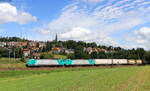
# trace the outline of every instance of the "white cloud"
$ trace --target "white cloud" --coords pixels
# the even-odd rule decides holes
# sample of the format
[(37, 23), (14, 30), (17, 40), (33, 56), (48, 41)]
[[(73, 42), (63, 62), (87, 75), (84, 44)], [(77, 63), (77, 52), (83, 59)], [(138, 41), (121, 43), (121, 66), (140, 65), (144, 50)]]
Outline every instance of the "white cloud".
[(90, 30), (83, 28), (79, 27), (75, 27), (77, 28), (73, 28), (71, 31), (61, 34), (60, 33), (60, 37), (63, 39), (69, 39), (82, 40), (87, 40), (88, 38), (89, 35), (90, 37), (91, 31)]
[(133, 32), (127, 39), (128, 42), (132, 44), (130, 45), (132, 45), (137, 48), (137, 47), (141, 47), (146, 49), (149, 50), (150, 48), (150, 28), (148, 27), (144, 27), (140, 28), (140, 29)]
[(50, 34), (50, 31), (45, 29), (41, 30), (43, 29), (39, 29), (39, 31), (38, 32), (44, 35), (46, 35)]
[[(145, 3), (145, 0), (137, 0), (133, 2), (129, 3), (130, 1), (132, 0), (123, 0), (122, 2), (118, 2), (118, 0), (110, 0), (105, 5), (101, 5), (95, 6), (91, 9), (91, 7), (89, 7), (84, 4), (78, 3), (74, 3), (69, 5), (62, 9), (61, 15), (57, 18), (52, 21), (49, 22), (46, 26), (42, 27), (40, 27), (41, 31), (45, 31), (43, 30), (50, 31), (48, 32), (52, 35), (55, 35), (56, 33), (60, 34), (60, 39), (68, 39), (81, 40), (88, 41), (88, 42), (92, 41), (96, 42), (100, 44), (111, 45), (119, 45), (123, 46), (123, 45), (119, 43), (113, 38), (113, 34), (123, 31), (129, 30), (139, 25), (149, 21), (149, 17), (148, 13), (150, 10), (150, 9), (145, 9), (147, 8), (141, 9), (144, 7), (139, 5), (136, 9), (137, 10), (133, 9), (128, 11), (124, 10), (133, 3), (133, 4), (141, 2)], [(117, 1), (116, 3), (112, 5), (111, 4), (112, 1)], [(90, 33), (88, 34), (84, 31), (82, 30), (90, 31)], [(121, 7), (115, 4), (121, 4), (123, 5)], [(48, 34), (47, 32), (44, 34)], [(128, 3), (124, 3), (127, 2), (129, 2)], [(124, 41), (126, 40), (121, 40)]]
[(140, 30), (136, 31), (135, 32), (136, 35), (140, 35), (138, 37), (142, 39), (150, 40), (150, 35), (149, 37), (150, 33), (150, 28), (146, 27), (142, 27)]
[(16, 7), (11, 5), (12, 4), (6, 3), (0, 3), (0, 23), (15, 22), (21, 24), (25, 24), (29, 22), (32, 22), (37, 20), (35, 16), (33, 16), (30, 14), (29, 13), (17, 10)]

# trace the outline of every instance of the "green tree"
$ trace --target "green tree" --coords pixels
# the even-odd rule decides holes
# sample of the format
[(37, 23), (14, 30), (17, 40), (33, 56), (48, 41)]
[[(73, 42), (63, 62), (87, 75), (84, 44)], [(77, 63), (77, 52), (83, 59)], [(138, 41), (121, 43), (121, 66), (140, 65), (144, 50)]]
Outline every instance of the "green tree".
[(51, 42), (47, 42), (46, 45), (46, 51), (50, 51), (52, 49), (53, 45), (53, 43)]
[[(98, 53), (96, 52), (92, 52), (91, 54), (91, 58), (94, 59), (98, 58)], [(99, 56), (100, 56), (100, 55), (99, 54)]]
[(41, 53), (40, 58), (43, 59), (50, 59), (55, 57), (51, 54), (49, 53)]
[(148, 52), (146, 52), (144, 58), (145, 58), (145, 62), (149, 64), (150, 64), (150, 51)]
[(6, 48), (0, 48), (0, 57), (9, 57), (9, 50)]
[(78, 59), (86, 59), (90, 58), (90, 55), (83, 51), (84, 48), (80, 45), (81, 46), (77, 46), (75, 50), (75, 58)]
[(137, 48), (136, 51), (136, 53), (139, 59), (144, 59), (144, 56), (146, 52), (145, 51), (143, 48)]

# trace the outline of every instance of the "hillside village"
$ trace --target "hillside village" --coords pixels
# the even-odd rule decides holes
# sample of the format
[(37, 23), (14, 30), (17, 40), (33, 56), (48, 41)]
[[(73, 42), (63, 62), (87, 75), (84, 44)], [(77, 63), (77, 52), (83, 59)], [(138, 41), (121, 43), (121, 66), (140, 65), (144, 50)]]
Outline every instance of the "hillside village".
[[(72, 48), (66, 48), (61, 46), (61, 47), (56, 45), (58, 41), (56, 37), (53, 43), (53, 41), (44, 42), (36, 41), (22, 40), (18, 41), (18, 40), (16, 41), (14, 36), (14, 40), (9, 40), (11, 41), (3, 42), (1, 39), (0, 46), (2, 48), (8, 50), (12, 52), (12, 51), (16, 52), (12, 49), (20, 49), (22, 52), (24, 57), (30, 57), (32, 56), (34, 58), (38, 58), (40, 57), (40, 53), (45, 52), (45, 50), (51, 52), (53, 54), (74, 54), (75, 52), (76, 51)], [(83, 50), (89, 54), (91, 54), (93, 52), (109, 52), (105, 49), (101, 48), (85, 47), (84, 48)], [(50, 48), (46, 48), (48, 47), (48, 43), (52, 43), (52, 45)], [(50, 49), (48, 50), (45, 49)]]
[(93, 42), (92, 43), (88, 43), (81, 41), (75, 41), (71, 40), (65, 41), (58, 41), (57, 34), (55, 38), (53, 41), (36, 41), (18, 38), (19, 37), (0, 38), (0, 57), (4, 57), (19, 58), (34, 58), (41, 59), (58, 58), (62, 58), (81, 59), (90, 59), (88, 58), (95, 59), (97, 58), (102, 59), (114, 58), (119, 59), (140, 59), (144, 60), (149, 58), (148, 53), (150, 52), (146, 52), (143, 48), (131, 49), (124, 49), (120, 47), (116, 47), (99, 45)]
[[(23, 50), (23, 54), (25, 57), (29, 57), (27, 56), (31, 55), (35, 57), (40, 56), (40, 52), (44, 52), (43, 51), (46, 47), (47, 46), (46, 42), (0, 42), (0, 47), (3, 48), (10, 50), (14, 48), (21, 48), (22, 52)], [(70, 54), (74, 54), (74, 49), (69, 49), (61, 47), (52, 47), (51, 50), (48, 50), (55, 54), (63, 53)], [(105, 49), (103, 49), (97, 48), (88, 47), (83, 49), (85, 50), (84, 51), (89, 53), (87, 54), (91, 54), (93, 52), (109, 52)]]

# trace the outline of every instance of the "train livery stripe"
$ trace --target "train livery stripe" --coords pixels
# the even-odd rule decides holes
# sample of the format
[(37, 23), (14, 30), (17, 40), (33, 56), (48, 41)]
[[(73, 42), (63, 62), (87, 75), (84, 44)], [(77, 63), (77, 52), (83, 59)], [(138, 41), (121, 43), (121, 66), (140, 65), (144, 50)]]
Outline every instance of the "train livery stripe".
[(64, 61), (62, 59), (58, 59), (57, 61), (59, 65), (64, 65)]
[(88, 60), (89, 64), (94, 65), (94, 60), (92, 59), (90, 59)]
[(38, 60), (32, 59), (30, 59), (27, 64), (30, 65), (35, 65), (37, 61)]
[(66, 59), (65, 62), (66, 65), (71, 65), (72, 64), (72, 60), (70, 59)]

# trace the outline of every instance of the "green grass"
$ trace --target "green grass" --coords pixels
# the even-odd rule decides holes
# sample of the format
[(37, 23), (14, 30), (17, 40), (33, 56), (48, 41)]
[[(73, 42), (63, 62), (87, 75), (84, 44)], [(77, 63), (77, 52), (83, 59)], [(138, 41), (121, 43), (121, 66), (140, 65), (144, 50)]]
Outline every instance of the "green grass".
[(108, 68), (104, 69), (94, 68), (84, 69), (86, 68), (78, 69), (80, 68), (64, 69), (51, 70), (35, 71), (0, 71), (0, 90), (3, 91), (150, 91), (150, 66), (144, 66), (140, 67), (134, 67), (114, 68)]
[(61, 58), (62, 59), (67, 59), (67, 56), (63, 55), (53, 54), (54, 58), (57, 59)]
[(59, 58), (63, 59), (67, 59), (67, 56), (66, 55), (54, 54), (51, 52), (44, 52), (40, 54), (43, 55), (43, 59), (61, 59)]
[(0, 68), (19, 68), (17, 67), (21, 68), (25, 68), (25, 63), (21, 62), (20, 59), (15, 58), (17, 59), (11, 58), (0, 58)]

